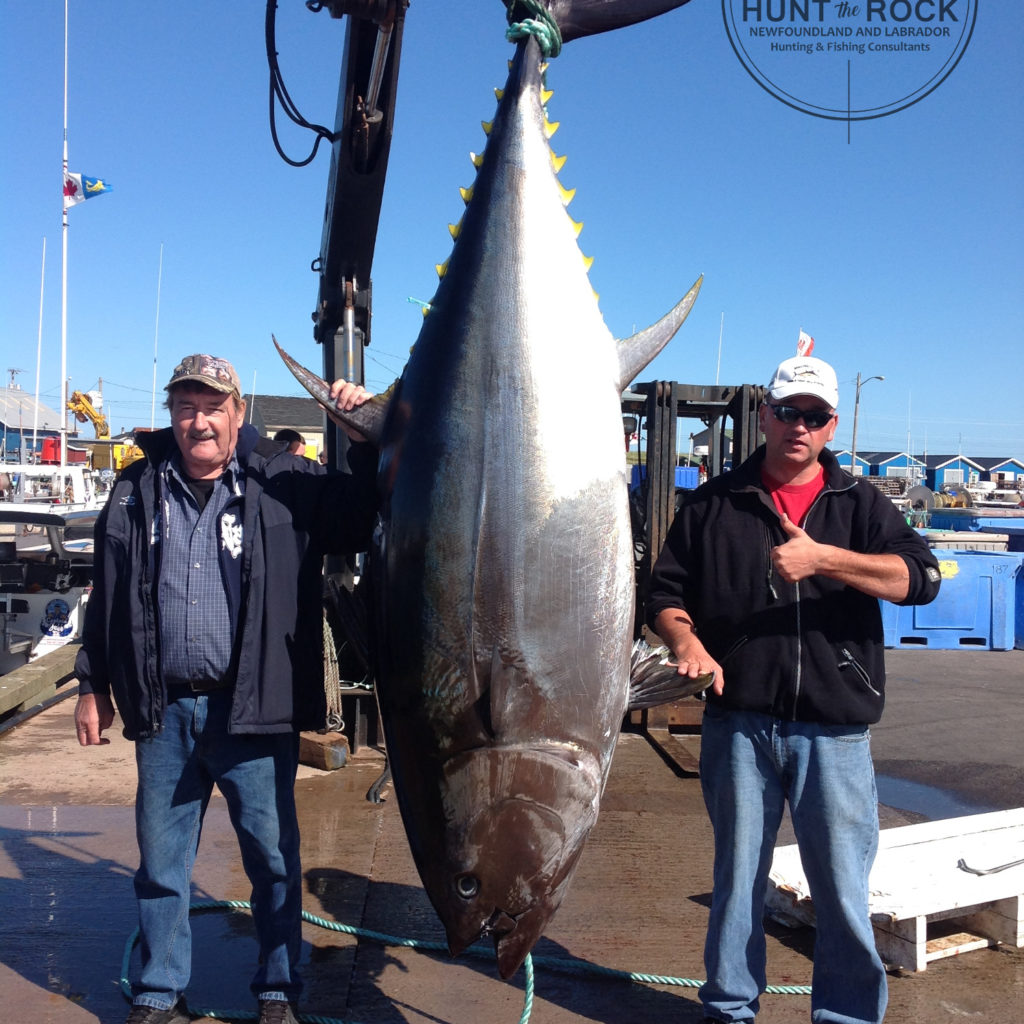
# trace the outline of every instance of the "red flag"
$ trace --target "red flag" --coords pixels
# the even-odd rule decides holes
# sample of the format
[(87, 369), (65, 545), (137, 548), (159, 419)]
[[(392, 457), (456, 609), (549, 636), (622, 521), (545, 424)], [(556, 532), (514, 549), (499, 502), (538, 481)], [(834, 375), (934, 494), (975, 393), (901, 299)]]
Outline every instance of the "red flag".
[(799, 332), (797, 348), (797, 355), (802, 356), (807, 356), (811, 355), (814, 345), (814, 339), (801, 329)]

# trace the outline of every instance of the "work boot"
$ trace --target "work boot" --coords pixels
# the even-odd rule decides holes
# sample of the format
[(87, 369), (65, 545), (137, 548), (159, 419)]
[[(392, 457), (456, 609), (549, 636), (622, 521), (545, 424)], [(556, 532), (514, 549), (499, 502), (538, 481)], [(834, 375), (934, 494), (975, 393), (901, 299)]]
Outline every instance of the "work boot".
[(127, 1018), (125, 1024), (190, 1024), (192, 1018), (187, 1012), (185, 999), (181, 998), (172, 1008), (160, 1009), (144, 1005), (133, 1005)]
[(284, 1000), (268, 999), (259, 1001), (260, 1010), (258, 1024), (298, 1024), (297, 1018), (294, 1012), (292, 1004)]

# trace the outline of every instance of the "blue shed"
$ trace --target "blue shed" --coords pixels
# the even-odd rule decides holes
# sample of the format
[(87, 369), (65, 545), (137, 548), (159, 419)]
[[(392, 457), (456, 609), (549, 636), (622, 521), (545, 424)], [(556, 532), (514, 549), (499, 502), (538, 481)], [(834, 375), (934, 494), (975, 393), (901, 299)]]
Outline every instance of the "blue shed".
[(939, 491), (945, 485), (969, 484), (980, 479), (983, 468), (978, 462), (962, 455), (926, 455), (923, 460), (926, 467), (925, 485), (934, 491)]
[(1015, 489), (1020, 481), (1024, 480), (1024, 461), (1018, 458), (996, 457), (975, 457), (974, 461), (983, 468), (979, 479), (983, 482), (991, 482), (1000, 488)]

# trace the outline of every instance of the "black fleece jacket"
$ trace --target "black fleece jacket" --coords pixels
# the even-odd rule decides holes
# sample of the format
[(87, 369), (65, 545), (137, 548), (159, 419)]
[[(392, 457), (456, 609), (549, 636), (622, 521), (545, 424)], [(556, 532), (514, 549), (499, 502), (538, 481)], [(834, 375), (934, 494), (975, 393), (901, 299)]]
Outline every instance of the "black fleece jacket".
[[(819, 574), (793, 584), (774, 573), (770, 549), (787, 541), (777, 509), (762, 482), (763, 447), (735, 470), (713, 479), (690, 495), (678, 512), (652, 574), (646, 608), (649, 627), (663, 609), (684, 608), (695, 623), (699, 639), (723, 669), (726, 690), (721, 698), (708, 691), (708, 700), (729, 708), (764, 713), (783, 719), (835, 724), (872, 724), (881, 717), (885, 682), (882, 620), (878, 599)], [(937, 596), (940, 578), (936, 559), (920, 536), (906, 522), (890, 500), (869, 482), (847, 475), (827, 449), (820, 456), (826, 484), (805, 517), (803, 527), (814, 540), (861, 553), (900, 555), (910, 572), (909, 592), (901, 604), (926, 604)]]
[[(233, 733), (273, 733), (322, 727), (324, 717), (322, 606), (323, 554), (367, 551), (376, 519), (375, 472), (377, 452), (370, 444), (353, 444), (348, 451), (352, 474), (330, 474), (309, 459), (293, 456), (246, 424), (239, 432), (236, 454), (244, 475), (243, 540), (240, 595), (230, 595), (239, 608), (231, 671), (234, 689), (230, 728)], [(97, 522), (93, 589), (86, 610), (82, 646), (75, 663), (81, 693), (112, 694), (128, 739), (146, 738), (161, 729), (165, 695), (161, 674), (156, 581), (159, 570), (161, 464), (176, 448), (169, 428), (137, 439), (147, 456), (122, 471)]]

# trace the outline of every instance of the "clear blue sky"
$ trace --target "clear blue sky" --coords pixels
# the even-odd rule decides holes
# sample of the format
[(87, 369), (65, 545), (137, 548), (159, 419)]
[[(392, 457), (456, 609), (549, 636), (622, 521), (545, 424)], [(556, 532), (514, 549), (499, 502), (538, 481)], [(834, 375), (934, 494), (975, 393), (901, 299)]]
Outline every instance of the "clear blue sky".
[[(654, 22), (569, 44), (549, 69), (556, 152), (569, 156), (560, 180), (578, 192), (569, 212), (584, 223), (580, 248), (596, 259), (591, 275), (608, 327), (620, 337), (657, 319), (702, 272), (706, 280), (696, 308), (673, 343), (639, 379), (763, 384), (777, 361), (793, 353), (800, 327), (816, 337), (815, 354), (834, 363), (842, 386), (837, 447), (850, 443), (856, 374), (885, 376), (862, 387), (857, 449), (1023, 456), (1024, 114), (1022, 107), (1024, 25), (1017, 3), (983, 2), (971, 43), (959, 65), (937, 91), (901, 113), (848, 127), (791, 110), (756, 86), (731, 50), (718, 0), (696, 0)], [(318, 255), (329, 158), (324, 145), (312, 166), (294, 170), (277, 157), (269, 134), (263, 3), (134, 3), (127, 0), (72, 0), (70, 18), (69, 169), (109, 180), (114, 190), (69, 211), (68, 363), (72, 389), (92, 390), (100, 379), (114, 430), (150, 423), (155, 347), (158, 396), (179, 356), (203, 350), (229, 357), (256, 395), (300, 393), (271, 346), (271, 333), (310, 367), (320, 365), (310, 319), (318, 288), (309, 264)], [(413, 0), (408, 11), (394, 140), (374, 268), (373, 341), (367, 353), (367, 383), (378, 390), (396, 378), (422, 321), (409, 296), (429, 301), (462, 204), (456, 189), (473, 181), (468, 152), (483, 148), (480, 121), (491, 117), (510, 51), (498, 0)], [(0, 148), (7, 187), (0, 220), (0, 372), (34, 392), (43, 238), (47, 245), (40, 395), (51, 406), (59, 405), (63, 7), (61, 0), (4, 0), (0, 5)], [(287, 87), (308, 120), (333, 125), (345, 22), (309, 12), (300, 0), (279, 0), (278, 49)], [(292, 156), (305, 156), (312, 139), (286, 124), (281, 131)], [(163, 263), (157, 331), (157, 287), (161, 244)]]

